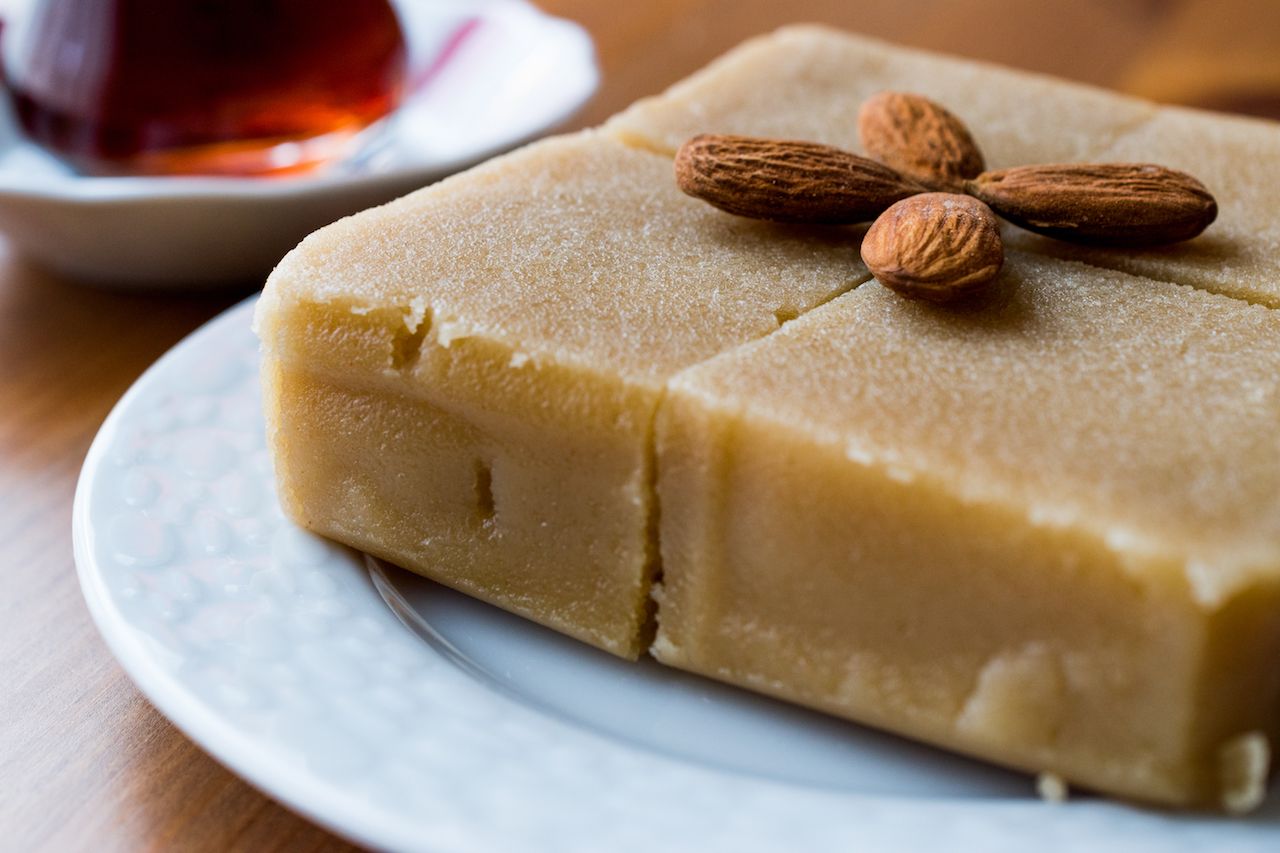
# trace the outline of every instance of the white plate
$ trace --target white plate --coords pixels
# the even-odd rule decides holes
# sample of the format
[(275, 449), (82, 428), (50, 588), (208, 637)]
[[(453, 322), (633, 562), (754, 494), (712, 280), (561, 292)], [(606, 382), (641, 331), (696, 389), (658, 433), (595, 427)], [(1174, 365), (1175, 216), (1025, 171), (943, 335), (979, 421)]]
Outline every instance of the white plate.
[(83, 177), (20, 135), (8, 108), (0, 108), (0, 228), (25, 253), (43, 265), (73, 277), (116, 285), (179, 288), (259, 278), (307, 233), (342, 216), (391, 199), (542, 133), (567, 119), (593, 92), (599, 80), (590, 39), (579, 26), (544, 14), (522, 0), (401, 0), (398, 6), (417, 67), (434, 60), (442, 41), (465, 25), (466, 31), (446, 60), (389, 120), (370, 130), (369, 147), (350, 161), (307, 176), (265, 179), (190, 177)]
[(1063, 849), (1280, 850), (1280, 796), (1247, 820), (1169, 815), (1087, 798), (1052, 806), (1034, 798), (1030, 779), (647, 663), (628, 664), (399, 570), (366, 563), (362, 555), (307, 534), (284, 519), (274, 497), (263, 431), (250, 303), (246, 301), (197, 332), (149, 370), (112, 412), (88, 454), (74, 503), (75, 551), (84, 593), (103, 636), (133, 679), (164, 714), (223, 763), (275, 798), (353, 840), (384, 848), (444, 851), (716, 851), (981, 850)]

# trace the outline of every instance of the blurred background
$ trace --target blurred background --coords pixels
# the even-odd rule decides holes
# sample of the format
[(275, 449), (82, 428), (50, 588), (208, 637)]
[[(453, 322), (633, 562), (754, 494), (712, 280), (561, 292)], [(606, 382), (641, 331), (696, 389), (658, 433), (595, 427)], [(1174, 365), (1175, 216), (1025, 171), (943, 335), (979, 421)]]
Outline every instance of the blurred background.
[(1166, 102), (1280, 118), (1280, 3), (1275, 0), (647, 0), (633, 3), (592, 0), (540, 0), (543, 9), (582, 22), (596, 38), (605, 78), (599, 94), (580, 120), (593, 125), (626, 103), (675, 81), (748, 36), (794, 21), (824, 22), (909, 45), (992, 61), (1099, 85)]

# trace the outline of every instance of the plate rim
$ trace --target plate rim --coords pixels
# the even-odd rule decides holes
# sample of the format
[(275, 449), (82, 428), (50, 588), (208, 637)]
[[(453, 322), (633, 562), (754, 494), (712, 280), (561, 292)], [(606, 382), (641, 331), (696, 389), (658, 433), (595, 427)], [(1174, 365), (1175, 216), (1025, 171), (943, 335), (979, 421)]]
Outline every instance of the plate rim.
[[(97, 571), (91, 545), (96, 534), (89, 522), (89, 502), (95, 480), (102, 467), (115, 431), (131, 404), (143, 393), (148, 381), (165, 369), (192, 339), (220, 322), (256, 304), (260, 294), (252, 294), (223, 310), (191, 331), (144, 370), (114, 405), (92, 440), (77, 478), (72, 507), (72, 542), (77, 579), (97, 633), (138, 690), (170, 723), (219, 764), (269, 798), (347, 840), (376, 847), (384, 840), (352, 829), (360, 823), (335, 820), (334, 815), (344, 814), (348, 801), (332, 796), (325, 785), (285, 767), (274, 769), (252, 759), (249, 738), (203, 703), (197, 701), (157, 665), (120, 621), (122, 617), (112, 609), (102, 573)], [(280, 792), (300, 788), (305, 796), (287, 796)]]

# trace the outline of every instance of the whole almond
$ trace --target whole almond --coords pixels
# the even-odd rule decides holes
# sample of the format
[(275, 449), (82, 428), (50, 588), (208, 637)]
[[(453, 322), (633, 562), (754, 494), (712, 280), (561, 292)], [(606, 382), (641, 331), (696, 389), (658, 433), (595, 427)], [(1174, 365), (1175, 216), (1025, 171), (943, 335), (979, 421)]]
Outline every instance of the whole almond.
[(685, 192), (731, 214), (777, 222), (838, 224), (868, 221), (897, 201), (924, 189), (881, 163), (830, 146), (808, 142), (709, 134), (694, 137), (680, 147), (675, 160), (676, 183)]
[(931, 189), (961, 192), (964, 180), (977, 177), (985, 168), (983, 155), (963, 122), (948, 110), (923, 96), (897, 92), (882, 92), (863, 102), (858, 118), (858, 130), (862, 145), (870, 156)]
[(1025, 166), (983, 173), (966, 184), (966, 190), (986, 203), (1000, 215), (1023, 228), (1061, 240), (1103, 246), (1151, 246), (1187, 240), (1200, 234), (1217, 216), (1217, 205), (1212, 195), (1197, 179), (1183, 172), (1151, 164), (1116, 163)]
[(881, 284), (906, 297), (940, 303), (950, 302), (980, 292), (996, 277), (1003, 263), (1004, 256), (998, 221), (987, 205), (969, 196), (949, 193), (925, 193), (897, 202), (877, 218), (864, 237), (861, 250), (862, 259)]

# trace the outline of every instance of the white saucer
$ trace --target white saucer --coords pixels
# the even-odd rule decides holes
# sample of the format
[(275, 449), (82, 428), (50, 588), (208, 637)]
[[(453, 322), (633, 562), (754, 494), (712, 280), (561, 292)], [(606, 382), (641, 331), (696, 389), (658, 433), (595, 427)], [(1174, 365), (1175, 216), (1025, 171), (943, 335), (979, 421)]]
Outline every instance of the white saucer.
[(352, 840), (377, 847), (408, 850), (650, 853), (654, 850), (744, 851), (1280, 850), (1280, 796), (1274, 792), (1260, 812), (1245, 819), (1171, 815), (1083, 797), (1057, 806), (1036, 800), (1030, 779), (658, 666), (623, 662), (402, 571), (367, 563), (363, 556), (303, 532), (284, 519), (275, 499), (264, 440), (250, 302), (246, 301), (197, 332), (149, 369), (112, 412), (88, 454), (75, 499), (74, 547), (82, 586), (95, 622), (125, 669), (164, 714), (217, 759), (273, 797)]
[(0, 108), (0, 229), (26, 254), (44, 266), (79, 279), (121, 286), (181, 289), (262, 278), (272, 265), (310, 231), (345, 215), (391, 199), (525, 141), (565, 121), (593, 92), (599, 79), (590, 38), (578, 25), (545, 15), (523, 0), (409, 0), (397, 4), (413, 54), (430, 63), (442, 39), (466, 26), (465, 35), (428, 81), (382, 126), (371, 129), (368, 149), (350, 162), (307, 176), (266, 179), (179, 177), (83, 177), (20, 135), (9, 110)]

